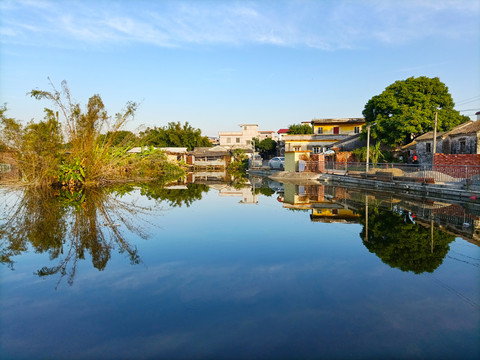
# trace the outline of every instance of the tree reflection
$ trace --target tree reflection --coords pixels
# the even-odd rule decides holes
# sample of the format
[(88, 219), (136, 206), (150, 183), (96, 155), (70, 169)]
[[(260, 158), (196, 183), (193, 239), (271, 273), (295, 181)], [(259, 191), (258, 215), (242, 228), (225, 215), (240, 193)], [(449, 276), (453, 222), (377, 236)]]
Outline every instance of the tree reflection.
[(125, 187), (117, 189), (111, 188), (85, 188), (64, 190), (49, 188), (26, 188), (19, 196), (9, 195), (16, 198), (13, 204), (7, 206), (0, 223), (0, 248), (1, 262), (13, 268), (14, 264), (13, 258), (32, 248), (37, 253), (48, 253), (51, 261), (58, 260), (55, 266), (45, 266), (36, 272), (39, 277), (60, 274), (59, 282), (65, 275), (69, 284), (73, 284), (78, 260), (90, 255), (93, 266), (102, 271), (111, 257), (112, 249), (127, 254), (131, 264), (137, 264), (141, 262), (137, 249), (126, 240), (126, 233), (132, 233), (144, 238), (147, 237), (138, 223), (139, 213), (150, 211), (150, 209), (138, 206), (131, 202), (124, 201), (120, 195), (125, 194)]
[(201, 200), (204, 192), (208, 192), (209, 188), (208, 185), (191, 183), (183, 187), (178, 188), (174, 187), (172, 188), (166, 187), (160, 183), (140, 184), (141, 194), (150, 199), (154, 199), (160, 202), (166, 201), (169, 206), (174, 207), (180, 207), (184, 204), (188, 208), (194, 201)]
[(364, 215), (361, 223), (365, 226), (360, 234), (364, 244), (370, 252), (374, 253), (385, 263), (392, 267), (401, 269), (403, 271), (411, 271), (417, 274), (425, 272), (433, 272), (443, 261), (449, 250), (449, 245), (455, 238), (454, 236), (441, 231), (437, 229), (433, 229), (433, 238), (431, 229), (415, 223), (405, 214), (392, 212), (387, 210), (381, 210), (376, 208), (368, 212), (368, 239), (365, 239), (366, 234), (365, 219)]

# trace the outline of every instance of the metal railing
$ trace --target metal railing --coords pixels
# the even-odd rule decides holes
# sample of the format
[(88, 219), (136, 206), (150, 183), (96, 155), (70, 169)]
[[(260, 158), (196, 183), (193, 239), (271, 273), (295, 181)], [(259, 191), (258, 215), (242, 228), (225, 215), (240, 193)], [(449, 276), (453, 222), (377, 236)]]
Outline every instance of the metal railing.
[(399, 181), (436, 184), (461, 185), (480, 185), (480, 166), (470, 165), (431, 165), (420, 165), (396, 163), (385, 163), (369, 164), (368, 173), (366, 170), (366, 163), (354, 162), (326, 162), (324, 163), (311, 161), (307, 161), (305, 165), (305, 171), (343, 175), (366, 178), (384, 181)]

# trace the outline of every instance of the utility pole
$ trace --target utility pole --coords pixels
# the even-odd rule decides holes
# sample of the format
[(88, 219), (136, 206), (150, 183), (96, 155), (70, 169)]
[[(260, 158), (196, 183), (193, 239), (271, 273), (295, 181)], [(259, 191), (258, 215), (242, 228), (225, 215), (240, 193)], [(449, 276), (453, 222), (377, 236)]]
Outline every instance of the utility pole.
[(366, 162), (366, 177), (368, 177), (369, 165), (369, 159), (370, 141), (370, 125), (368, 125), (367, 128), (367, 145)]
[(435, 116), (433, 132), (433, 142), (432, 159), (432, 163), (433, 165), (434, 158), (436, 151), (436, 144), (437, 124), (437, 120), (438, 112), (435, 112)]

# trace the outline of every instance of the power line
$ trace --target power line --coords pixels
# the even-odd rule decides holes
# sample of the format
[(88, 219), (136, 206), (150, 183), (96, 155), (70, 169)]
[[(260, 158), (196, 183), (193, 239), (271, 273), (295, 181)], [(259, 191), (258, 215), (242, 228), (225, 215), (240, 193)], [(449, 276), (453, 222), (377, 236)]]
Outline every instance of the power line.
[(457, 104), (455, 105), (463, 105), (473, 102), (478, 101), (480, 98), (480, 96), (477, 96), (463, 101), (461, 101)]
[(460, 112), (475, 111), (480, 110), (480, 108), (473, 108), (475, 109), (470, 109), (458, 110), (456, 110)]

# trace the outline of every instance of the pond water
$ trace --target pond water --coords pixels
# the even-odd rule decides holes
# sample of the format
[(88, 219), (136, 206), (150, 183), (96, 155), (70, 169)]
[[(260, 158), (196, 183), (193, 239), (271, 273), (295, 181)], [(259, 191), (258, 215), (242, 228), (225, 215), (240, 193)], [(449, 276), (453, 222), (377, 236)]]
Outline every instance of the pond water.
[(113, 188), (71, 192), (0, 189), (1, 238), (0, 347), (2, 358), (9, 359), (288, 358), (357, 359), (361, 358), (440, 359), (449, 358), (480, 359), (480, 251), (478, 234), (480, 207), (474, 202), (465, 205), (443, 201), (329, 186), (283, 184), (252, 178), (253, 187), (210, 181), (202, 184), (181, 182), (167, 185), (124, 185)]

